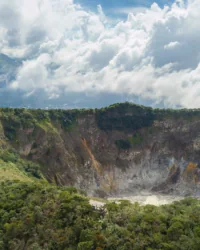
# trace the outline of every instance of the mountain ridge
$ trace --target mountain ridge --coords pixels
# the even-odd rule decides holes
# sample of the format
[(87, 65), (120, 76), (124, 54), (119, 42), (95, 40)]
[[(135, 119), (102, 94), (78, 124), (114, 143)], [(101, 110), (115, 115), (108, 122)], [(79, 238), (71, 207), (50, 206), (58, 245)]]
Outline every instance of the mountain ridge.
[(112, 105), (103, 109), (47, 110), (15, 109), (4, 108), (0, 109), (1, 137), (1, 152), (13, 151), (22, 159), (39, 165), (41, 173), (48, 181), (61, 185), (73, 186), (84, 190), (90, 195), (101, 196), (125, 194), (130, 195), (144, 190), (178, 195), (197, 194), (200, 181), (199, 159), (200, 153), (200, 109), (187, 110), (155, 109), (128, 103)]

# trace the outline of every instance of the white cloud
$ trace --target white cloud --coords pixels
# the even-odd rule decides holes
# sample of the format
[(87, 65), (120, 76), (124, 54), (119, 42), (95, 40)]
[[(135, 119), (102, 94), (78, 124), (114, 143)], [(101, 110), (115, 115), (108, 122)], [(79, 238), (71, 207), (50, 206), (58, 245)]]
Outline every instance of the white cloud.
[(176, 41), (175, 42), (171, 42), (165, 45), (164, 44), (164, 49), (173, 49), (180, 45), (180, 43)]
[(33, 90), (37, 88), (48, 88), (48, 87), (50, 83), (48, 80), (48, 71), (46, 66), (50, 63), (51, 60), (48, 54), (41, 54), (37, 59), (28, 61), (24, 61), (23, 65), (19, 70), (16, 80), (9, 86), (12, 88), (20, 88), (25, 89), (28, 91)]
[(189, 0), (187, 4), (182, 1), (176, 1), (171, 7), (165, 6), (162, 10), (157, 4), (153, 4), (151, 8), (130, 13), (126, 21), (120, 21), (116, 23), (105, 16), (101, 6), (97, 6), (97, 14), (86, 11), (79, 5), (74, 4), (72, 0), (32, 0), (28, 1), (22, 0), (12, 0), (5, 4), (0, 3), (0, 51), (10, 56), (23, 58), (23, 64), (18, 70), (16, 80), (9, 84), (12, 89), (20, 89), (26, 92), (28, 98), (36, 90), (40, 89), (47, 93), (50, 98), (59, 98), (61, 93), (78, 93), (82, 92), (90, 94), (105, 93), (132, 95), (157, 103), (161, 102), (168, 106), (200, 107), (200, 28), (199, 24), (200, 0)]
[(135, 14), (144, 12), (148, 9), (145, 7), (131, 7), (133, 8), (129, 7), (131, 8), (115, 8), (111, 9), (111, 12), (115, 14), (126, 14), (126, 15), (130, 13), (131, 13)]

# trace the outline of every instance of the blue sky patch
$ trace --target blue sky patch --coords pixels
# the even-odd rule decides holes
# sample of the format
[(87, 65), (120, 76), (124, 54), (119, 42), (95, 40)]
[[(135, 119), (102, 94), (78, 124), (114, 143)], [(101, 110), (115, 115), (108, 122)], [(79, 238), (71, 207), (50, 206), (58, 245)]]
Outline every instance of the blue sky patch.
[(155, 1), (161, 8), (165, 5), (170, 5), (175, 1), (171, 0), (160, 0), (156, 1), (148, 0), (122, 0), (124, 1), (118, 0), (74, 0), (74, 2), (80, 4), (87, 9), (92, 11), (96, 11), (97, 9), (97, 5), (101, 5), (105, 14), (109, 16), (118, 17), (126, 17), (128, 13), (128, 9), (132, 10), (135, 8), (149, 8)]

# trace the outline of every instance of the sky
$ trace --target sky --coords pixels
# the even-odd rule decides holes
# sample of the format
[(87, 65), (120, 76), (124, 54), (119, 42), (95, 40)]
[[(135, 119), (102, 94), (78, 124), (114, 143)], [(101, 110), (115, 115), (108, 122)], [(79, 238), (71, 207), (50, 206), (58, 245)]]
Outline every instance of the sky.
[(170, 0), (166, 1), (160, 0), (156, 2), (149, 0), (97, 0), (0, 0), (0, 106), (38, 108), (93, 108), (106, 106), (114, 103), (127, 101), (154, 107), (175, 108), (200, 108), (200, 27), (199, 23), (200, 9), (200, 0)]
[[(79, 4), (88, 10), (96, 11), (98, 4), (99, 6), (100, 4), (103, 9), (105, 14), (110, 17), (118, 19), (123, 18), (123, 19), (127, 18), (127, 14), (130, 12), (135, 12), (133, 13), (139, 12), (147, 8), (150, 8), (154, 1), (150, 0), (100, 0), (75, 0), (74, 3)], [(155, 2), (161, 7), (164, 7), (164, 5), (171, 5), (173, 2), (173, 0), (160, 0)]]

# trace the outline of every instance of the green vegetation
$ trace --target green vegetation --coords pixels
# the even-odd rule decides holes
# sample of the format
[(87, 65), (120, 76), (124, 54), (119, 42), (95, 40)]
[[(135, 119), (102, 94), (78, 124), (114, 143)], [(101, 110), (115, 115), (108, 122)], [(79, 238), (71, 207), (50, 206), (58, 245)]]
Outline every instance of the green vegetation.
[(40, 167), (41, 166), (36, 163), (20, 158), (20, 157), (16, 151), (9, 149), (11, 150), (6, 149), (8, 150), (0, 150), (0, 181), (5, 180), (20, 180), (29, 181), (38, 179), (43, 179), (43, 177), (41, 173)]
[(67, 249), (89, 249), (88, 246), (93, 246), (93, 239), (95, 232), (89, 229), (94, 229), (98, 230), (98, 222), (101, 217), (101, 212), (94, 209), (89, 205), (87, 198), (78, 193), (75, 189), (61, 188), (48, 185), (31, 183), (7, 182), (1, 182), (0, 187), (0, 248), (5, 250), (10, 249), (50, 249), (54, 250), (58, 249), (62, 250)]
[(102, 109), (96, 110), (96, 119), (98, 126), (101, 130), (108, 131), (112, 130), (127, 131), (135, 131), (147, 127), (151, 127), (154, 120), (175, 119), (180, 119), (191, 120), (196, 118), (200, 116), (200, 109), (154, 109), (150, 107), (146, 107), (126, 102), (127, 103), (118, 103)]
[(124, 103), (122, 104), (116, 104), (103, 109), (97, 110), (96, 115), (97, 125), (98, 123), (99, 128), (106, 131), (113, 130), (122, 130), (120, 131), (127, 130), (137, 130), (141, 128), (151, 126), (155, 118), (155, 115), (152, 108), (149, 108), (128, 103)]
[(7, 109), (1, 109), (0, 112), (0, 118), (2, 122), (4, 129), (5, 136), (10, 140), (16, 140), (17, 138), (17, 131), (21, 128), (25, 129), (28, 128), (34, 128), (34, 127), (36, 124), (36, 120), (35, 120), (33, 115), (27, 110), (23, 109), (9, 109), (5, 108)]
[(135, 133), (133, 136), (128, 138), (129, 139), (124, 139), (116, 140), (115, 142), (116, 146), (120, 149), (127, 150), (131, 148), (133, 146), (137, 146), (142, 144), (144, 138), (143, 137), (140, 133)]
[(56, 110), (46, 110), (16, 109), (6, 108), (0, 109), (0, 119), (2, 122), (4, 128), (5, 134), (9, 140), (16, 140), (17, 132), (20, 128), (26, 129), (40, 127), (46, 131), (53, 130), (55, 133), (59, 127), (67, 131), (74, 129), (77, 125), (77, 118), (82, 116), (84, 117), (90, 114), (94, 114), (96, 119), (97, 124), (100, 129), (106, 131), (114, 130), (125, 131), (136, 131), (140, 129), (152, 126), (154, 120), (173, 119), (182, 119), (190, 120), (200, 116), (200, 110), (198, 109), (191, 110), (183, 109), (176, 110), (170, 109), (154, 109), (130, 103), (120, 103), (112, 105), (106, 108), (98, 109), (85, 109), (63, 110), (60, 109)]
[(76, 120), (79, 112), (76, 110), (67, 111), (61, 110), (57, 110), (55, 113), (55, 110), (50, 110), (49, 112), (49, 116), (52, 122), (62, 125), (60, 126), (65, 130), (69, 130), (74, 129), (72, 128), (76, 126)]
[(80, 193), (75, 188), (60, 187), (44, 184), (36, 184), (33, 182), (26, 183), (5, 181), (0, 183), (0, 249), (5, 250), (15, 249), (46, 250), (128, 250), (132, 249), (137, 250), (147, 249), (178, 250), (198, 250), (200, 243), (200, 201), (190, 198), (184, 200), (173, 204), (156, 207), (152, 205), (141, 206), (137, 203), (133, 204), (127, 201), (122, 201), (118, 204), (114, 203), (106, 203), (104, 208), (96, 209), (89, 204), (88, 199)]
[(116, 140), (115, 145), (116, 143), (116, 146), (120, 149), (126, 150), (131, 148), (131, 143), (127, 140), (119, 139), (121, 140)]
[(22, 182), (30, 182), (34, 180), (25, 172), (20, 170), (15, 164), (11, 162), (7, 163), (3, 161), (0, 158), (0, 182), (6, 180), (18, 180)]
[(43, 110), (15, 109), (5, 108), (0, 110), (0, 119), (2, 123), (4, 130), (5, 136), (11, 141), (17, 142), (17, 134), (20, 129), (33, 129), (33, 131), (38, 127), (42, 128), (44, 131), (57, 132), (57, 128), (61, 127), (61, 128), (65, 130), (69, 130), (73, 129), (76, 125), (76, 121), (78, 114), (82, 112), (81, 110), (47, 110)]
[(129, 140), (132, 146), (133, 145), (141, 145), (141, 143), (142, 143), (144, 138), (143, 137), (140, 133), (138, 133), (134, 134), (131, 138), (130, 136)]

